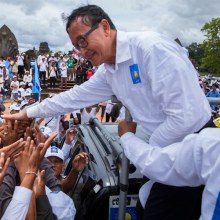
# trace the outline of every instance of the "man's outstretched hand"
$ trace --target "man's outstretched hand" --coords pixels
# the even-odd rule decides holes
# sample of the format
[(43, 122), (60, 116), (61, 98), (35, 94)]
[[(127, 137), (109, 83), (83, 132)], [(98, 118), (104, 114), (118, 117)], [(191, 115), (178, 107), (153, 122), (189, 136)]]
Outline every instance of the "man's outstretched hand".
[(20, 112), (15, 114), (5, 114), (1, 116), (3, 119), (14, 120), (27, 120), (28, 118), (27, 114), (24, 110), (24, 112)]

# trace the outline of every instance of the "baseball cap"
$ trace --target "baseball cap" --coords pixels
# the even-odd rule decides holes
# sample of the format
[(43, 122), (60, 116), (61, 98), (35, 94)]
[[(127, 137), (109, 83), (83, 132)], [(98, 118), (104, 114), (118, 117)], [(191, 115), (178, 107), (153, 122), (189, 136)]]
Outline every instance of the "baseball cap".
[(56, 147), (56, 146), (52, 146), (48, 148), (45, 155), (46, 158), (52, 156), (54, 156), (60, 158), (63, 162), (64, 160), (64, 158), (63, 151)]
[(9, 111), (16, 110), (14, 111), (19, 111), (20, 109), (20, 108), (17, 104), (13, 104), (11, 105), (10, 105), (9, 109), (11, 110)]
[(28, 83), (28, 86), (33, 86), (33, 84), (32, 83)]
[(21, 83), (20, 81), (20, 86), (24, 85), (26, 84), (22, 81)]
[(41, 126), (40, 129), (44, 135), (49, 135), (49, 137), (52, 133), (52, 132), (51, 128), (45, 126)]
[(17, 78), (16, 74), (15, 76), (14, 74), (13, 78)]
[(25, 96), (31, 96), (31, 92), (28, 90), (25, 91)]
[(26, 105), (28, 104), (28, 100), (23, 100), (20, 105), (20, 109), (21, 108)]

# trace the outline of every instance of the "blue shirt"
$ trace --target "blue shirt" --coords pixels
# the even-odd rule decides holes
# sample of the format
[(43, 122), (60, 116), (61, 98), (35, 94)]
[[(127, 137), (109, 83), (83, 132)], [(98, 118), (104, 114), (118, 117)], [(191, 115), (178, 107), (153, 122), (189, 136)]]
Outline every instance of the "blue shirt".
[[(220, 97), (220, 93), (218, 91), (214, 91), (212, 90), (208, 92), (206, 96), (209, 97)], [(214, 109), (219, 106), (215, 104), (210, 104), (211, 108)]]

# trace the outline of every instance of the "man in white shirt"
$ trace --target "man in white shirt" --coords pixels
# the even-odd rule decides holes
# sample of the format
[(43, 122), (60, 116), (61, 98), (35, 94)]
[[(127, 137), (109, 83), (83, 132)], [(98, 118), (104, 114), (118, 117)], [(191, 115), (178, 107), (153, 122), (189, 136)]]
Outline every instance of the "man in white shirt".
[(32, 82), (32, 76), (29, 71), (26, 71), (24, 76), (23, 79), (24, 83), (25, 81), (25, 85), (29, 85), (27, 84)]
[(46, 83), (46, 72), (48, 68), (48, 64), (45, 58), (42, 58), (42, 60), (39, 64), (40, 78), (43, 82), (44, 86)]
[(67, 66), (65, 62), (62, 62), (62, 65), (60, 69), (61, 75), (61, 89), (63, 89), (63, 85), (65, 84), (65, 89), (67, 89)]
[[(191, 134), (185, 137), (182, 142), (175, 143), (163, 148), (162, 148), (148, 144), (135, 136), (136, 124), (132, 122), (129, 122), (129, 126), (126, 121), (119, 124), (119, 136), (122, 136), (123, 147), (126, 155), (136, 167), (138, 167), (143, 175), (147, 176), (152, 180), (169, 185), (180, 187), (181, 186), (196, 186), (205, 185), (205, 188), (203, 192), (201, 220), (212, 219), (219, 219), (220, 215), (219, 211), (220, 187), (220, 178), (219, 174), (220, 164), (220, 158), (219, 156), (220, 150), (219, 146), (220, 142), (220, 129), (216, 128), (207, 128), (203, 130), (198, 134)], [(125, 133), (124, 127), (122, 123), (126, 123), (127, 128)]]
[[(142, 128), (145, 134), (150, 136), (149, 143), (153, 146), (163, 147), (182, 140), (187, 135), (199, 131), (210, 121), (211, 115), (209, 104), (206, 98), (202, 92), (198, 83), (197, 74), (184, 49), (175, 42), (163, 35), (152, 32), (138, 32), (128, 33), (116, 30), (114, 25), (108, 16), (99, 6), (89, 5), (74, 10), (67, 20), (66, 29), (75, 48), (79, 50), (82, 57), (91, 61), (94, 66), (99, 66), (98, 70), (90, 80), (75, 88), (55, 96), (51, 99), (46, 99), (38, 105), (14, 116), (3, 116), (6, 118), (15, 119), (19, 119), (54, 116), (65, 112), (69, 112), (99, 103), (110, 99), (114, 93), (117, 97), (130, 112), (133, 118)], [(198, 206), (199, 198), (202, 193), (200, 189), (188, 188), (183, 188), (175, 189), (169, 186), (164, 185), (159, 184), (153, 184), (144, 214), (143, 219), (154, 220), (184, 220), (189, 219), (195, 214), (193, 220), (199, 217), (200, 213), (193, 213), (195, 208)], [(148, 193), (144, 191), (141, 197)]]
[(5, 62), (4, 57), (0, 57), (0, 65), (1, 67), (5, 66)]
[(18, 90), (18, 100), (21, 101), (24, 99), (25, 95), (25, 82), (21, 81), (23, 82), (20, 82), (20, 88)]
[(40, 54), (37, 59), (37, 62), (38, 68), (41, 61), (42, 63), (42, 59), (47, 57), (43, 54), (45, 53), (40, 52)]
[(10, 85), (11, 91), (11, 100), (17, 100), (18, 98), (18, 93), (19, 85), (19, 81), (17, 81), (17, 76), (13, 76), (13, 80)]
[(17, 56), (18, 71), (18, 74), (21, 79), (23, 78), (24, 72), (24, 57), (20, 52)]

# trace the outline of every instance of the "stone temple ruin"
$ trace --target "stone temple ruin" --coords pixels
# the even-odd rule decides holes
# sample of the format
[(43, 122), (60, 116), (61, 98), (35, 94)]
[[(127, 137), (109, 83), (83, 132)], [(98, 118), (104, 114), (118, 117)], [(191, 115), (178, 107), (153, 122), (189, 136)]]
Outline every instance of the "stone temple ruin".
[(9, 57), (13, 57), (17, 55), (18, 51), (18, 44), (15, 36), (9, 28), (5, 25), (3, 25), (0, 29), (0, 56), (3, 56), (5, 58)]

